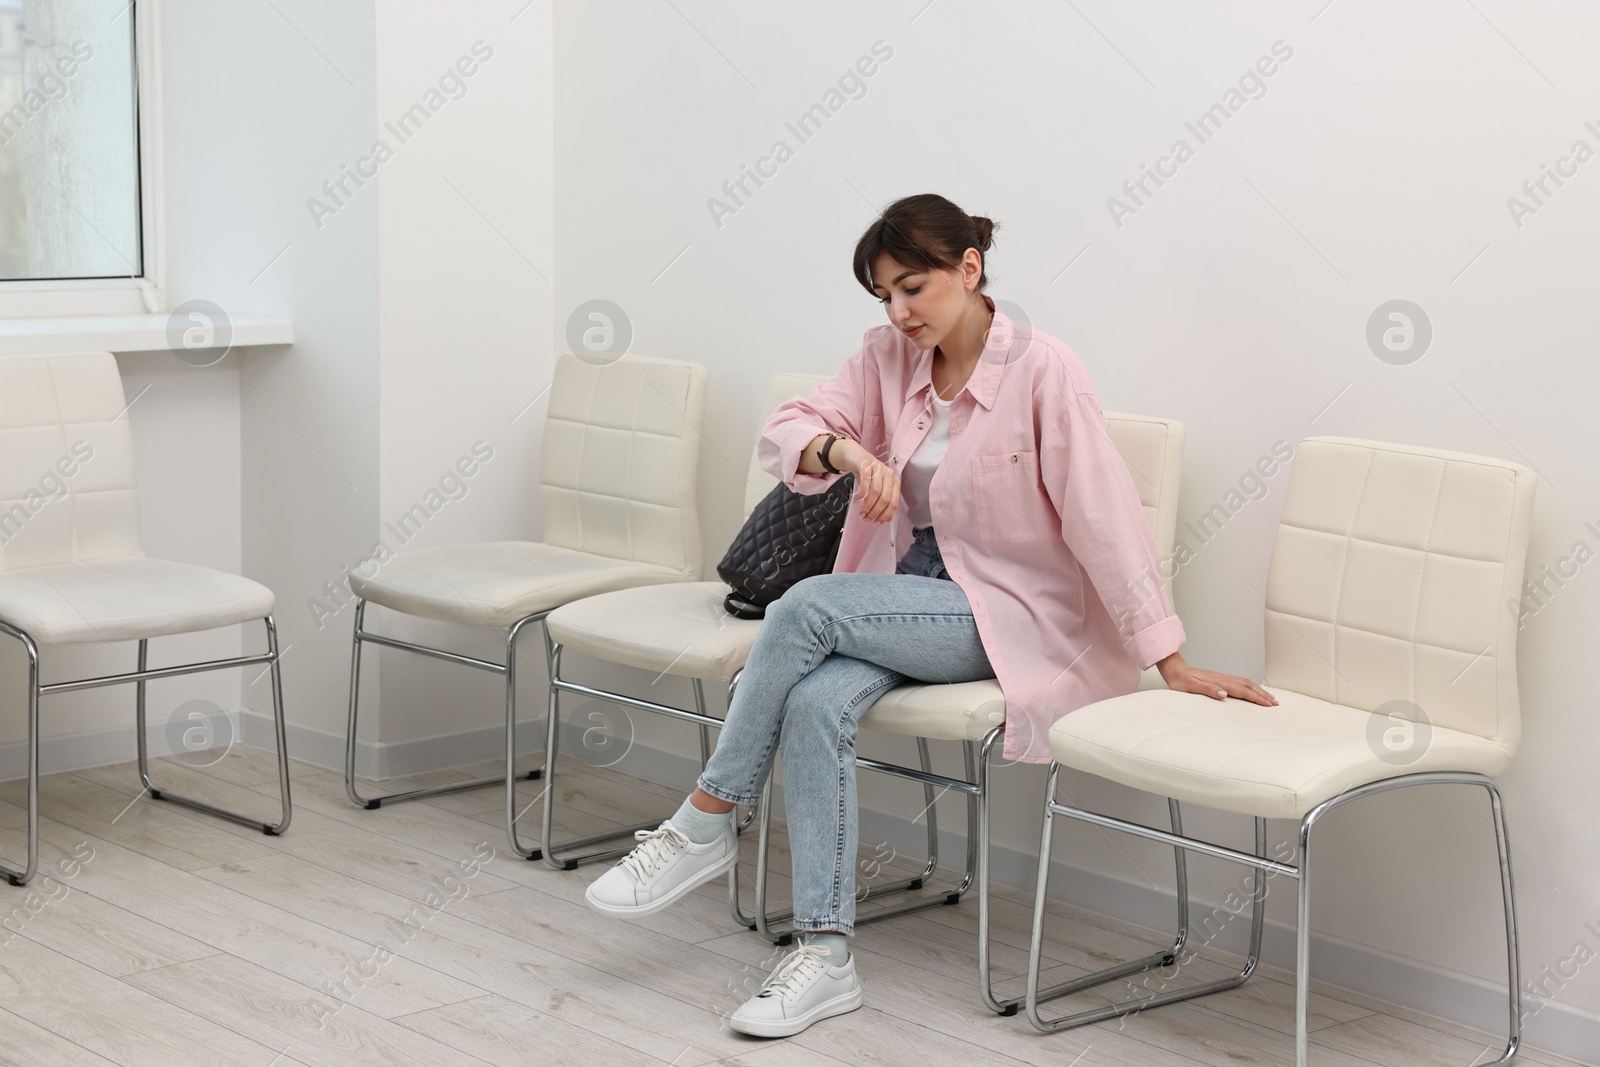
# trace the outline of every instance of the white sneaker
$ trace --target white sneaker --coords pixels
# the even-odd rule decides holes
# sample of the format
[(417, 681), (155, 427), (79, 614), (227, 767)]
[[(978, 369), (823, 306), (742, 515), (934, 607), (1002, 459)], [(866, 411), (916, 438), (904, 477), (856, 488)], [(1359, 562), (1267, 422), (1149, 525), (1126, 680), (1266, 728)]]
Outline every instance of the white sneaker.
[(622, 917), (641, 917), (655, 913), (707, 882), (731, 870), (739, 859), (737, 837), (731, 817), (726, 831), (710, 844), (694, 844), (667, 820), (654, 831), (637, 831), (635, 837), (639, 843), (631, 853), (589, 886), (585, 895), (590, 908), (603, 914)]
[(749, 1000), (729, 1018), (733, 1030), (758, 1037), (785, 1037), (798, 1034), (816, 1021), (855, 1010), (863, 1005), (862, 988), (857, 978), (853, 953), (841, 967), (827, 964), (828, 951), (820, 946), (802, 944), (786, 957), (768, 978), (761, 992)]

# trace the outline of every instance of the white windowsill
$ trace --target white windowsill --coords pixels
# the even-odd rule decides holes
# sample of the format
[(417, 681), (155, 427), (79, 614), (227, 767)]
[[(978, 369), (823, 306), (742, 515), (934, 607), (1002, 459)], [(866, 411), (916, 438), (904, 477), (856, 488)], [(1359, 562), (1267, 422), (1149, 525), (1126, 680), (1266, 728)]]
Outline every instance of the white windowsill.
[[(167, 332), (169, 316), (165, 314), (122, 315), (0, 319), (0, 358), (92, 351), (109, 351), (117, 353), (169, 350)], [(293, 324), (287, 319), (270, 316), (232, 315), (232, 348), (294, 343)]]

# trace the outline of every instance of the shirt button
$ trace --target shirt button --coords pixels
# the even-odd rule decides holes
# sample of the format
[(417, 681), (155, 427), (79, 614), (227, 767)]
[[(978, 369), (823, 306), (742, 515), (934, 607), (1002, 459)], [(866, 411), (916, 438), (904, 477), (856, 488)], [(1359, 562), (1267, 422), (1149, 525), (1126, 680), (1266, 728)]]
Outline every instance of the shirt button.
[(924, 425), (920, 420), (916, 425), (917, 429), (922, 429)]

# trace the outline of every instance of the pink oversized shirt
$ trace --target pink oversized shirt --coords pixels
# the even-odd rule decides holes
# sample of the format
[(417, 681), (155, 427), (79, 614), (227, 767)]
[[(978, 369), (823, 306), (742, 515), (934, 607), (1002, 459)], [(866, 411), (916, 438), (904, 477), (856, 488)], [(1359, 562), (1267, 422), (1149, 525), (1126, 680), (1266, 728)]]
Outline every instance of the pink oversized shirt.
[[(980, 361), (951, 407), (949, 450), (931, 480), (928, 499), (945, 567), (968, 597), (983, 645), (1006, 700), (1005, 758), (1049, 762), (1048, 729), (1060, 716), (1087, 704), (1135, 691), (1141, 670), (1179, 649), (1186, 637), (1158, 582), (1144, 578), (1158, 573), (1154, 539), (1131, 477), (1105, 426), (1094, 386), (1078, 357), (1063, 343), (995, 311)], [(777, 408), (764, 426), (759, 452), (763, 468), (799, 493), (821, 493), (839, 476), (798, 473), (799, 455), (818, 434), (845, 433), (900, 473), (931, 427), (933, 352), (920, 350), (896, 328), (884, 324), (867, 331), (861, 347), (829, 381)], [(868, 523), (851, 504), (834, 572), (892, 573), (912, 541), (904, 503), (890, 522)]]

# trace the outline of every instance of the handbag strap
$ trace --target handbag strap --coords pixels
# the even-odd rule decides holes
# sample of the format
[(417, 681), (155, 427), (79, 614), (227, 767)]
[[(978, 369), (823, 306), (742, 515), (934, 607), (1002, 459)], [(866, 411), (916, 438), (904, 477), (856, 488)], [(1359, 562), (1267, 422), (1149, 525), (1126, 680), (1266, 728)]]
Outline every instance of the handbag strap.
[(748, 620), (759, 620), (764, 618), (766, 608), (749, 603), (741, 599), (734, 593), (729, 593), (724, 600), (724, 607), (727, 612), (737, 618)]

